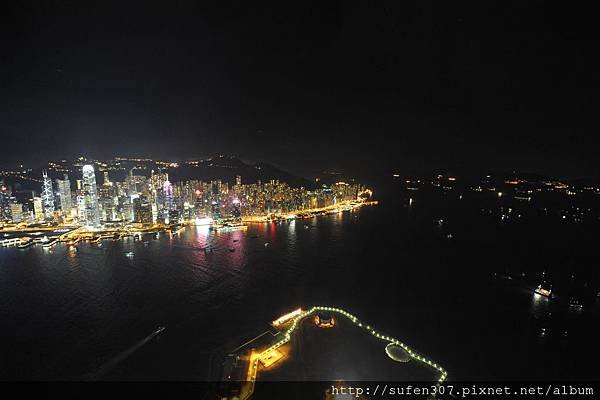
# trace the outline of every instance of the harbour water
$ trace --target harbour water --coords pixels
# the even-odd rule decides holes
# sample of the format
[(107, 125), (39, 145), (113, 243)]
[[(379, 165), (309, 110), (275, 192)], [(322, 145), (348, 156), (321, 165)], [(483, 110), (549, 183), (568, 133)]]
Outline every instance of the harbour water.
[[(50, 247), (0, 248), (0, 378), (6, 380), (69, 380), (92, 379), (143, 380), (208, 380), (215, 376), (216, 356), (266, 329), (267, 322), (299, 306), (326, 305), (340, 306), (440, 363), (448, 371), (450, 380), (598, 379), (598, 370), (593, 366), (600, 353), (595, 343), (600, 320), (599, 299), (589, 301), (582, 311), (573, 310), (559, 300), (548, 300), (533, 293), (528, 286), (544, 271), (575, 273), (594, 283), (596, 265), (586, 264), (593, 255), (599, 227), (523, 220), (514, 226), (482, 216), (476, 203), (444, 204), (438, 199), (417, 199), (409, 203), (408, 197), (398, 194), (383, 199), (378, 206), (301, 220), (250, 225), (245, 231), (214, 232), (205, 227), (189, 227), (175, 235), (163, 234), (138, 239), (106, 240), (102, 246), (81, 242), (73, 252), (63, 243)], [(166, 326), (164, 332), (153, 334), (159, 326)]]

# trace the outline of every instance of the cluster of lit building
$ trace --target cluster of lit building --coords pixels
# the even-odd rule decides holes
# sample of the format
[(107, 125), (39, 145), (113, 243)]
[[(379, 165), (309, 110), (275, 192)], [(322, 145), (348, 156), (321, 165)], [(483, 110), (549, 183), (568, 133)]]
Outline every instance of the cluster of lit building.
[[(342, 203), (357, 201), (370, 197), (371, 191), (359, 184), (349, 184), (342, 182), (312, 190), (301, 187), (292, 187), (286, 183), (274, 180), (244, 184), (240, 175), (236, 177), (235, 182), (190, 180), (171, 183), (168, 173), (161, 170), (150, 171), (150, 176), (137, 174), (135, 169), (129, 170), (124, 181), (112, 181), (108, 169), (101, 172), (102, 182), (97, 182), (95, 166), (91, 164), (82, 164), (76, 176), (65, 174), (59, 179), (52, 180), (46, 171), (42, 172), (39, 192), (30, 191), (15, 192), (0, 179), (0, 222), (25, 225), (45, 223), (81, 226), (90, 229), (108, 228), (136, 224), (170, 224), (191, 221), (239, 221), (273, 215), (282, 215), (314, 209), (320, 209)], [(53, 167), (52, 171), (56, 176), (57, 172)]]

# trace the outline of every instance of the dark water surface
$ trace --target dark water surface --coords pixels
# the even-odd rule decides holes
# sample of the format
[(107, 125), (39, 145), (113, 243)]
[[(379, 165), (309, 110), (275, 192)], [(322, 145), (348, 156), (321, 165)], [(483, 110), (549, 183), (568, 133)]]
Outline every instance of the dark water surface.
[[(502, 224), (478, 214), (479, 209), (467, 201), (454, 205), (420, 199), (408, 208), (406, 198), (397, 197), (357, 211), (292, 222), (251, 225), (246, 232), (214, 233), (203, 227), (189, 227), (178, 236), (145, 237), (144, 241), (105, 241), (101, 247), (82, 242), (74, 254), (61, 244), (49, 250), (40, 247), (0, 249), (0, 379), (67, 379), (204, 380), (212, 378), (221, 353), (263, 331), (267, 322), (298, 306), (329, 305), (340, 306), (440, 363), (449, 371), (449, 379), (598, 379), (598, 369), (592, 366), (600, 354), (597, 344), (599, 320), (598, 301), (593, 299), (581, 312), (571, 311), (563, 304), (534, 296), (525, 284), (494, 278), (494, 272), (508, 271), (537, 278), (542, 270), (551, 269), (555, 274), (588, 271), (599, 267), (586, 261), (594, 255), (598, 229), (522, 221), (518, 225)], [(148, 337), (160, 325), (168, 327), (159, 337)], [(133, 259), (124, 253), (134, 251)], [(208, 245), (214, 252), (204, 252)]]

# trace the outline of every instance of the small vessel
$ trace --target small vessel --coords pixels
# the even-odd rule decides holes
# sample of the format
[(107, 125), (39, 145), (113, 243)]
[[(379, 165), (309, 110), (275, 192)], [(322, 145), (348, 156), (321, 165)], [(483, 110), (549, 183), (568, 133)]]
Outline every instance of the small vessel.
[(538, 294), (545, 297), (550, 298), (552, 297), (552, 291), (551, 286), (549, 286), (546, 282), (542, 282), (534, 291), (534, 293)]
[(143, 244), (144, 242), (144, 246), (149, 246), (150, 242), (148, 241), (144, 241)]
[(154, 335), (157, 335), (164, 331), (167, 328), (163, 326), (161, 326), (159, 327), (154, 331)]
[(581, 309), (583, 308), (583, 304), (581, 298), (577, 296), (571, 296), (569, 300), (569, 308), (574, 309)]
[(218, 231), (223, 231), (227, 232), (230, 231), (243, 230), (247, 230), (248, 226), (243, 223), (239, 222), (227, 222), (215, 228)]
[(125, 253), (126, 256), (132, 258), (135, 254), (133, 252), (129, 251), (130, 252)]

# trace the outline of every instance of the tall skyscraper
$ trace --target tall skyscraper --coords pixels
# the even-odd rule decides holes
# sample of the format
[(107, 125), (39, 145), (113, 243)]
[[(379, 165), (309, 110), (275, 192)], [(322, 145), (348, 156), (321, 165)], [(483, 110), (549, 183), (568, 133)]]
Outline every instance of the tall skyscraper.
[(150, 204), (143, 198), (138, 197), (138, 198), (133, 199), (134, 222), (139, 223), (152, 223), (152, 208)]
[(232, 213), (233, 217), (237, 220), (240, 220), (241, 218), (241, 203), (239, 199), (235, 198), (232, 202)]
[(165, 208), (169, 211), (173, 210), (174, 208), (174, 204), (173, 202), (174, 198), (173, 191), (173, 187), (171, 183), (167, 180), (166, 180), (163, 185), (163, 190), (165, 202)]
[(9, 220), (10, 218), (10, 198), (11, 194), (8, 187), (5, 185), (3, 180), (0, 180), (0, 221)]
[(34, 211), (35, 219), (39, 221), (43, 220), (44, 218), (44, 213), (42, 199), (39, 197), (34, 197), (33, 200)]
[(72, 202), (70, 182), (66, 173), (63, 180), (58, 179), (56, 180), (58, 196), (59, 198), (60, 208), (63, 213), (70, 216), (72, 206)]
[(93, 165), (84, 165), (82, 170), (83, 174), (82, 181), (82, 188), (84, 207), (84, 222), (86, 227), (91, 228), (96, 228), (100, 227), (100, 219), (98, 198), (96, 180)]
[(11, 215), (11, 219), (13, 223), (18, 223), (22, 221), (22, 217), (23, 211), (22, 205), (19, 203), (11, 203), (10, 206)]
[(54, 196), (51, 179), (47, 176), (47, 171), (43, 171), (43, 175), (42, 194), (41, 196), (44, 210), (44, 214), (46, 219), (50, 219), (53, 217), (54, 209)]
[(103, 185), (107, 186), (111, 186), (112, 184), (109, 179), (109, 175), (108, 171), (104, 171), (103, 178), (104, 176), (104, 180)]

